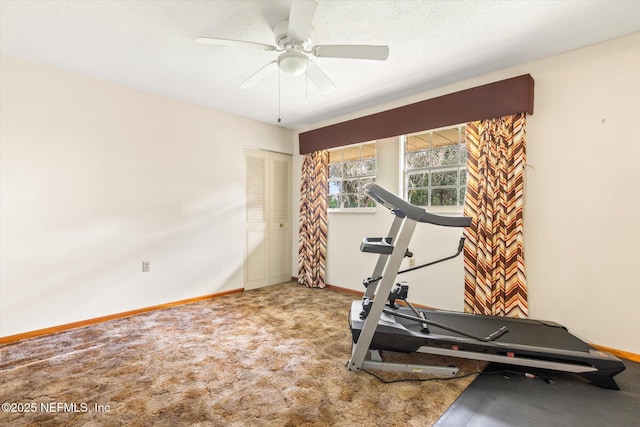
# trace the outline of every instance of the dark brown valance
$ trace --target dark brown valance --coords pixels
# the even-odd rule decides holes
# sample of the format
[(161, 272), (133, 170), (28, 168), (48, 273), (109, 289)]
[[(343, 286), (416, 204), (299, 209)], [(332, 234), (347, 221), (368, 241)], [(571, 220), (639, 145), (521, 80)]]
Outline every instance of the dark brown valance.
[(364, 142), (479, 120), (499, 117), (524, 112), (533, 115), (534, 81), (530, 74), (520, 76), (476, 87), (355, 119), (301, 133), (299, 137), (300, 154), (305, 154), (320, 150), (333, 148), (356, 143)]

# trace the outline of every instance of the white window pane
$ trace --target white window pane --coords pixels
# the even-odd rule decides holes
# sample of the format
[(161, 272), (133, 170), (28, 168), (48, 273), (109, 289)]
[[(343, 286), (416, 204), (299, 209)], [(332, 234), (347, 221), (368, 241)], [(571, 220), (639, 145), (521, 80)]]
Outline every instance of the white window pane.
[(340, 193), (340, 181), (329, 181), (329, 194), (332, 195), (336, 195)]
[(351, 161), (353, 162), (344, 163), (343, 168), (343, 175), (345, 178), (350, 177), (356, 177), (361, 175), (361, 173), (362, 165), (360, 161)]
[(457, 185), (458, 177), (458, 170), (448, 170), (446, 171), (433, 171), (431, 175), (431, 186), (442, 186)]
[(330, 150), (329, 153), (329, 164), (339, 163), (342, 162), (342, 149), (336, 149), (334, 150)]
[(375, 175), (377, 170), (376, 165), (376, 159), (374, 158), (370, 159), (362, 160), (361, 167), (362, 167), (361, 171), (361, 175), (366, 176)]
[(433, 136), (432, 145), (434, 148), (452, 145), (458, 145), (459, 141), (458, 128), (456, 127), (454, 128), (444, 129), (434, 132), (433, 131)]
[(431, 148), (430, 140), (431, 136), (429, 132), (423, 134), (415, 135), (408, 136), (406, 142), (406, 152), (412, 152), (424, 150), (427, 150)]
[(459, 184), (462, 186), (466, 186), (467, 181), (466, 180), (467, 177), (467, 173), (466, 169), (462, 169), (462, 167), (459, 171)]
[(330, 195), (328, 198), (328, 207), (333, 209), (336, 208), (340, 208), (340, 200), (339, 196), (335, 195)]
[(430, 166), (430, 151), (418, 151), (420, 152), (411, 153), (407, 154), (407, 169), (414, 169), (426, 167)]
[(360, 147), (358, 146), (355, 146), (351, 147), (347, 147), (343, 149), (343, 161), (345, 162), (349, 161), (358, 160), (360, 159)]
[(329, 177), (330, 179), (341, 178), (342, 176), (342, 165), (340, 164), (331, 164), (329, 167)]
[(351, 194), (343, 196), (343, 207), (346, 208), (355, 208), (359, 207), (359, 196), (356, 194)]
[(375, 143), (371, 143), (369, 144), (365, 144), (361, 146), (361, 159), (367, 159), (374, 158), (375, 160), (376, 154), (376, 145)]
[(431, 197), (430, 201), (432, 206), (457, 206), (457, 189), (453, 188), (454, 189), (435, 189), (431, 190)]
[(435, 149), (431, 151), (432, 155), (432, 166), (440, 166), (457, 164), (460, 162), (459, 158), (458, 145), (452, 146)]
[(425, 172), (423, 173), (415, 173), (410, 175), (408, 181), (409, 188), (410, 187), (428, 187), (429, 183), (429, 172)]
[(409, 190), (408, 195), (409, 202), (415, 205), (420, 206), (428, 206), (429, 202), (428, 195), (428, 190), (424, 189), (420, 190)]

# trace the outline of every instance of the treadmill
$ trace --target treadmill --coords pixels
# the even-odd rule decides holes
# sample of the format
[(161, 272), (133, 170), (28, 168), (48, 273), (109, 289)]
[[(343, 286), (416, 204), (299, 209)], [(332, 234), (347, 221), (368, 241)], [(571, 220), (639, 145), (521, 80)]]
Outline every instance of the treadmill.
[[(396, 283), (396, 275), (457, 257), (463, 251), (464, 238), (460, 239), (457, 254), (400, 272), (403, 257), (412, 255), (407, 247), (418, 222), (450, 227), (468, 227), (471, 223), (470, 217), (450, 217), (435, 215), (405, 201), (374, 183), (365, 185), (365, 192), (379, 204), (390, 210), (394, 217), (389, 233), (386, 237), (362, 239), (361, 251), (380, 255), (372, 275), (364, 281), (366, 289), (362, 300), (352, 302), (349, 319), (353, 342), (351, 357), (346, 366), (351, 372), (368, 369), (420, 373), (452, 377), (458, 373), (458, 368), (450, 367), (386, 362), (382, 360), (381, 351), (416, 352), (495, 362), (505, 364), (569, 372), (580, 375), (597, 387), (619, 390), (613, 377), (626, 368), (620, 359), (591, 346), (573, 335), (564, 327), (554, 322), (496, 316), (489, 316), (414, 307), (407, 299), (409, 285), (405, 282)], [(403, 305), (397, 306), (395, 300), (404, 301)]]

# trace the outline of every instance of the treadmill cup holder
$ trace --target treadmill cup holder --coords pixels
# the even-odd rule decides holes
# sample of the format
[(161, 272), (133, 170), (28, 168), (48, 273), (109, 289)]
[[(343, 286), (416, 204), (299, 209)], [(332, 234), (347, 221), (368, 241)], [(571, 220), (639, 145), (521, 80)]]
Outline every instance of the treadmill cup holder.
[(392, 244), (392, 239), (389, 237), (382, 238), (368, 237), (364, 238), (360, 246), (360, 252), (383, 254), (384, 255), (388, 255), (392, 253), (394, 248)]

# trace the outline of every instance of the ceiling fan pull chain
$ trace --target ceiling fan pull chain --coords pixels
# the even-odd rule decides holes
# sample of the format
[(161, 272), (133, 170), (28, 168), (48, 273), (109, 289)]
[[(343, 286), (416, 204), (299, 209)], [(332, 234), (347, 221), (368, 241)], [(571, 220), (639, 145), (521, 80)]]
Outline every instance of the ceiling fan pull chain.
[(281, 71), (279, 67), (278, 70), (278, 117), (277, 122), (280, 123), (281, 121)]

